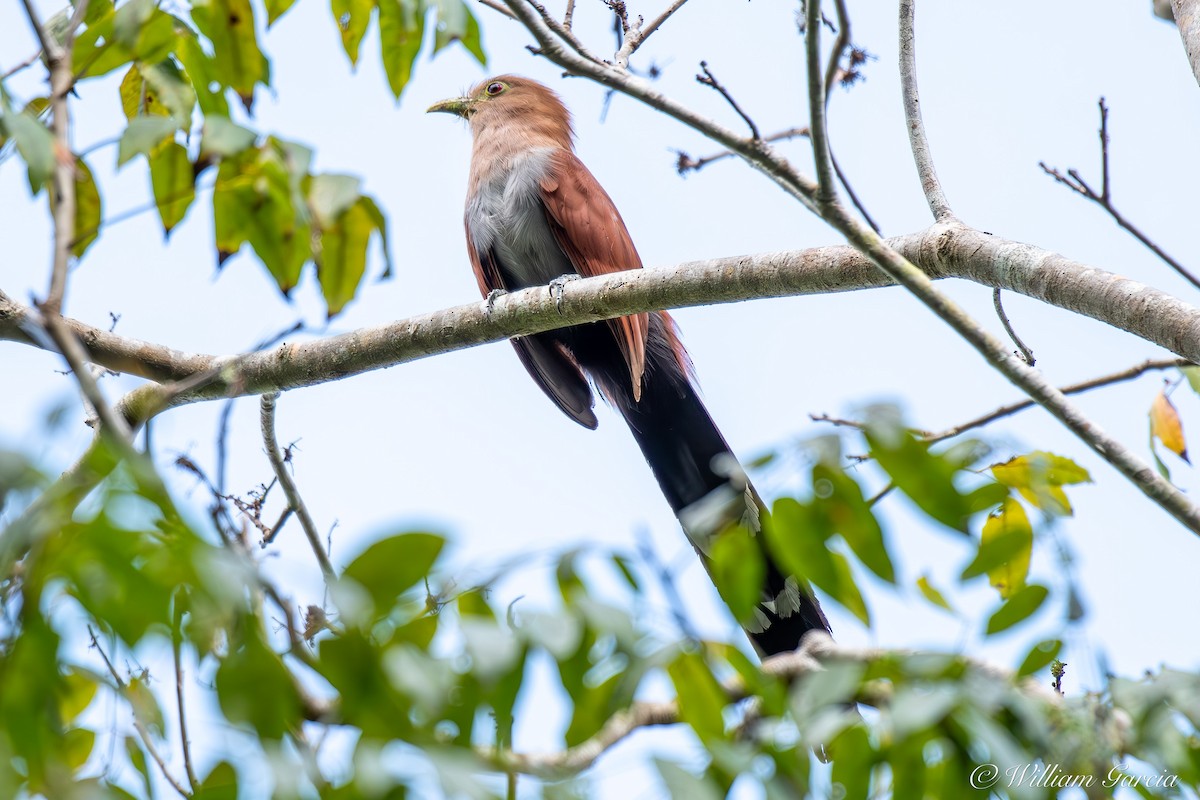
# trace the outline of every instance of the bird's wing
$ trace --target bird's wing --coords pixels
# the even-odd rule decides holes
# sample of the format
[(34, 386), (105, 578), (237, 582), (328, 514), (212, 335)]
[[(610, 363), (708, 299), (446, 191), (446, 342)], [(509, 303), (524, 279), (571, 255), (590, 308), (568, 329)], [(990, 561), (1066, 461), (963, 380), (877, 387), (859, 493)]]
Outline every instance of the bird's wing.
[[(641, 268), (642, 263), (624, 223), (613, 202), (593, 175), (571, 151), (561, 149), (552, 154), (549, 169), (540, 182), (541, 197), (551, 229), (558, 244), (580, 275), (588, 277)], [(640, 399), (646, 355), (646, 343), (649, 327), (648, 313), (641, 313), (609, 321), (630, 372), (634, 401)]]
[[(592, 391), (579, 366), (560, 343), (548, 337), (535, 335), (511, 340), (521, 362), (546, 395), (568, 416), (589, 429), (596, 429), (598, 422), (592, 409), (594, 402)], [(482, 252), (476, 248), (468, 226), (467, 231), (468, 254), (482, 294), (486, 297), (492, 290), (508, 290), (492, 250)]]

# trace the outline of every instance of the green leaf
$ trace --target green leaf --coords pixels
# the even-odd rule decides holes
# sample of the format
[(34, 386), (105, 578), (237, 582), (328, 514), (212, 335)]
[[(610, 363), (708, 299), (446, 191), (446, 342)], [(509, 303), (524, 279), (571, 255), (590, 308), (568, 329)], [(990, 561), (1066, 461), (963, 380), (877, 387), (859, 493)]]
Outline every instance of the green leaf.
[(362, 180), (354, 176), (338, 174), (322, 174), (312, 176), (307, 193), (307, 201), (315, 219), (322, 229), (332, 227), (341, 215), (357, 200), (361, 193)]
[(98, 688), (98, 684), (94, 676), (77, 668), (72, 668), (64, 674), (59, 703), (59, 714), (61, 719), (66, 722), (74, 721), (91, 703), (94, 698)]
[(931, 603), (953, 614), (957, 613), (941, 592), (931, 583), (927, 576), (921, 576), (917, 582), (917, 586), (922, 595)]
[(365, 195), (360, 198), (359, 202), (371, 218), (375, 226), (375, 230), (379, 233), (384, 254), (385, 264), (385, 272), (380, 276), (380, 280), (390, 278), (393, 273), (393, 264), (388, 237), (386, 217), (372, 197)]
[(742, 624), (754, 619), (756, 608), (762, 597), (763, 583), (766, 569), (760, 543), (742, 526), (733, 526), (718, 535), (710, 549), (711, 572), (714, 583), (736, 619)]
[(259, 83), (269, 85), (269, 64), (259, 48), (256, 37), (254, 15), (250, 0), (197, 0), (192, 5), (192, 17), (197, 27), (212, 43), (214, 56), (211, 63), (217, 80), (237, 93), (248, 111), (252, 109), (255, 85)]
[(55, 150), (56, 144), (54, 137), (50, 130), (32, 115), (23, 112), (14, 113), (5, 100), (3, 121), (8, 137), (12, 139), (27, 167), (28, 181), (32, 192), (36, 195), (54, 173), (56, 166)]
[(145, 674), (132, 677), (126, 685), (124, 693), (135, 719), (147, 729), (160, 739), (164, 737), (164, 717), (157, 699), (148, 686)]
[(434, 55), (453, 42), (460, 41), (481, 65), (486, 65), (486, 57), (482, 48), (478, 23), (463, 0), (436, 0), (437, 18), (435, 25), (435, 41), (433, 51)]
[(727, 696), (701, 652), (681, 652), (666, 668), (677, 691), (680, 718), (692, 727), (701, 741), (706, 743), (723, 739), (725, 730), (723, 710), (727, 702)]
[(130, 121), (118, 144), (118, 168), (139, 154), (149, 154), (152, 149), (172, 136), (178, 128), (178, 123), (171, 118), (158, 116), (139, 116)]
[(327, 307), (327, 316), (332, 317), (341, 311), (347, 303), (353, 299), (365, 273), (369, 239), (375, 228), (374, 221), (361, 203), (356, 202), (343, 211), (335, 224), (321, 231), (320, 236), (321, 249), (317, 260), (317, 275)]
[(399, 98), (411, 77), (416, 58), (421, 48), (425, 19), (418, 9), (416, 0), (378, 0), (381, 52), (381, 57), (389, 85), (395, 97)]
[(155, 0), (128, 0), (117, 9), (114, 20), (113, 35), (117, 43), (131, 53), (136, 59), (148, 62), (156, 62), (166, 57), (172, 49), (176, 35), (174, 19), (157, 8)]
[(265, 4), (268, 16), (267, 27), (269, 28), (283, 15), (291, 8), (296, 0), (265, 0)]
[(1061, 651), (1063, 643), (1056, 639), (1040, 641), (1031, 649), (1024, 659), (1017, 672), (1018, 678), (1036, 673), (1054, 661)]
[(188, 157), (187, 148), (171, 140), (150, 153), (149, 160), (151, 183), (156, 205), (163, 227), (165, 236), (169, 236), (174, 227), (183, 219), (195, 198), (194, 181), (194, 168)]
[(339, 29), (344, 49), (352, 65), (356, 65), (359, 57), (361, 42), (365, 34), (375, 7), (374, 0), (331, 0), (331, 10)]
[(824, 500), (825, 510), (834, 530), (839, 533), (862, 563), (884, 581), (895, 584), (895, 570), (878, 521), (867, 502), (858, 483), (840, 469), (818, 462), (812, 469), (813, 486), (828, 485), (830, 492)]
[(672, 762), (655, 757), (655, 764), (672, 800), (720, 800), (724, 795), (711, 780), (705, 777), (698, 777)]
[(311, 232), (305, 219), (307, 212), (295, 205), (292, 178), (278, 148), (268, 146), (245, 151), (236, 157), (222, 159), (213, 193), (215, 239), (218, 255), (218, 265), (222, 264), (246, 242), (250, 244), (285, 296), (298, 284), (302, 268), (311, 256)]
[(279, 656), (260, 639), (257, 633), (252, 631), (246, 638), (241, 647), (234, 650), (220, 664), (215, 679), (218, 699), (223, 712), (231, 721), (249, 723), (264, 738), (277, 740), (301, 723), (300, 703), (291, 676)]
[[(991, 585), (997, 589), (1002, 599), (1007, 599), (1024, 586), (1029, 572), (1033, 541), (1033, 531), (1027, 515), (1020, 502), (1010, 497), (986, 519), (982, 529), (980, 549), (976, 561), (983, 564)], [(973, 563), (973, 567), (978, 568), (978, 564)]]
[(860, 724), (846, 729), (829, 745), (834, 755), (831, 777), (836, 791), (840, 789), (836, 796), (849, 800), (864, 800), (868, 797), (871, 784), (872, 770), (876, 756), (870, 742), (866, 728)]
[(1072, 509), (1062, 486), (1092, 482), (1089, 473), (1070, 459), (1043, 451), (1036, 451), (1015, 457), (1004, 463), (992, 465), (991, 472), (1001, 484), (1017, 489), (1021, 496), (1035, 506), (1048, 514), (1057, 515), (1072, 515)]
[(1024, 586), (1010, 598), (989, 618), (986, 628), (986, 634), (991, 635), (1001, 632), (1026, 619), (1038, 610), (1047, 598), (1048, 594), (1046, 587), (1034, 584)]
[(71, 251), (76, 258), (81, 258), (90, 245), (98, 238), (101, 229), (103, 212), (101, 196), (91, 170), (81, 157), (76, 160), (75, 179), (76, 183), (75, 192), (74, 239)]
[(205, 116), (214, 116), (229, 117), (229, 109), (224, 92), (217, 79), (214, 59), (205, 52), (196, 35), (189, 30), (181, 33), (176, 55), (183, 66), (191, 83), (201, 110)]
[(932, 518), (966, 534), (968, 530), (968, 519), (973, 514), (1000, 501), (1006, 493), (1000, 487), (984, 485), (964, 495), (954, 483), (964, 468), (966, 460), (957, 449), (938, 454), (931, 452), (927, 443), (899, 425), (897, 420), (880, 415), (869, 420), (865, 435), (873, 456), (898, 488)]
[(153, 797), (152, 790), (152, 782), (146, 757), (137, 738), (130, 736), (125, 736), (124, 743), (126, 753), (132, 765), (142, 777), (142, 783), (146, 797)]
[(190, 129), (193, 110), (197, 99), (195, 90), (189, 80), (174, 62), (169, 59), (143, 67), (140, 73), (146, 88), (146, 113), (165, 113), (174, 118), (185, 131)]
[(229, 157), (242, 153), (253, 146), (258, 136), (254, 132), (231, 122), (226, 116), (209, 115), (205, 118), (201, 141), (201, 157), (210, 156)]
[(223, 761), (216, 764), (207, 776), (202, 780), (201, 785), (193, 796), (193, 800), (238, 800), (238, 780), (236, 771), (232, 765), (227, 762)]
[(1179, 368), (1180, 371), (1187, 380), (1188, 384), (1195, 393), (1200, 394), (1200, 366), (1184, 366)]
[(763, 529), (770, 552), (785, 569), (787, 573), (811, 582), (849, 610), (865, 624), (869, 625), (869, 613), (845, 555), (828, 550), (824, 543), (832, 533), (830, 520), (815, 506), (804, 505), (791, 498), (781, 498), (773, 505), (771, 514), (764, 519)]
[(63, 735), (62, 749), (67, 766), (73, 771), (79, 770), (87, 761), (91, 754), (95, 741), (95, 731), (77, 727), (68, 729)]
[(390, 536), (371, 545), (344, 569), (342, 578), (354, 581), (367, 591), (377, 614), (382, 615), (390, 611), (399, 596), (428, 575), (445, 543), (445, 538), (431, 533), (417, 532)]

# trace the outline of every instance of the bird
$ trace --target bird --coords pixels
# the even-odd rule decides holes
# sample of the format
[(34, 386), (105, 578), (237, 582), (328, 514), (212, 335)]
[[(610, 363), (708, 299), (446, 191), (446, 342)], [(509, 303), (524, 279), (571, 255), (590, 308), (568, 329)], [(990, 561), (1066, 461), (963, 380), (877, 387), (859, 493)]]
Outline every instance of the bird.
[[(757, 529), (763, 505), (699, 396), (692, 364), (669, 313), (658, 310), (511, 339), (519, 359), (539, 387), (566, 416), (589, 429), (597, 428), (592, 385), (627, 423), (665, 497), (703, 561), (714, 536), (739, 525), (760, 543), (765, 565), (762, 600), (742, 624), (760, 657), (795, 650), (806, 632), (831, 628), (812, 590), (802, 579), (787, 575), (771, 558)], [(427, 111), (451, 113), (467, 120), (473, 140), (464, 217), (468, 256), (483, 296), (491, 303), (499, 294), (542, 285), (560, 293), (567, 280), (642, 268), (641, 258), (612, 199), (575, 153), (572, 118), (562, 99), (551, 88), (526, 77), (508, 74), (485, 79), (463, 96), (436, 102)]]

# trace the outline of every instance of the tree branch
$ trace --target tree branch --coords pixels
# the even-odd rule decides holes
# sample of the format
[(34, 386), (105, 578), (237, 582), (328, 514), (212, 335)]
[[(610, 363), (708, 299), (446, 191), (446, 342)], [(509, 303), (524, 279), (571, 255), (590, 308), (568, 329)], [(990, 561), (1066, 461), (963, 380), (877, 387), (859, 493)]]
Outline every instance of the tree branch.
[[(500, 752), (493, 748), (477, 748), (476, 753), (494, 769), (534, 775), (547, 780), (562, 780), (587, 769), (612, 748), (640, 728), (681, 723), (677, 701), (665, 702), (639, 702), (611, 716), (598, 733), (580, 745), (558, 753), (529, 754)], [(918, 651), (844, 647), (836, 644), (824, 631), (812, 631), (806, 635), (796, 651), (770, 657), (762, 662), (762, 673), (789, 683), (822, 670), (831, 662), (869, 664), (921, 655)], [(1060, 706), (1063, 698), (1031, 678), (1017, 679), (1012, 671), (983, 661), (960, 655), (954, 657), (965, 667), (987, 681), (1014, 685), (1031, 700)], [(857, 700), (876, 707), (887, 706), (890, 701), (890, 692), (883, 688), (862, 687)], [(740, 677), (724, 681), (722, 687), (729, 702), (737, 702), (750, 696)]]
[(273, 392), (262, 395), (260, 403), (260, 416), (262, 437), (269, 461), (288, 502), (288, 508), (294, 511), (303, 529), (320, 567), (327, 585), (332, 585), (337, 579), (336, 573), (320, 540), (320, 535), (313, 520), (285, 463), (285, 458), (280, 451), (275, 432), (275, 410), (279, 392)]
[(1183, 43), (1194, 76), (1200, 84), (1200, 0), (1171, 0), (1171, 9)]
[(921, 112), (919, 94), (917, 85), (914, 23), (915, 19), (915, 0), (902, 0), (900, 4), (900, 70), (905, 113), (911, 148), (926, 199), (936, 221), (949, 221), (956, 218), (946, 198), (936, 173)]
[[(850, 291), (894, 285), (859, 252), (845, 245), (728, 257), (572, 281), (563, 288), (561, 309), (543, 286), (497, 297), (489, 314), (479, 301), (319, 340), (289, 343), (248, 355), (212, 355), (183, 352), (68, 319), (66, 323), (86, 348), (90, 362), (156, 381), (180, 381), (224, 365), (206, 386), (173, 399), (176, 405), (219, 397), (246, 396), (316, 384), (489, 342), (644, 311), (791, 296)], [(1048, 251), (952, 224), (886, 240), (889, 247), (920, 265), (930, 278), (956, 277), (1022, 294), (1106, 323), (1200, 364), (1200, 308), (1146, 285)], [(32, 310), (0, 293), (0, 339), (47, 347), (26, 330)], [(143, 404), (159, 387), (146, 386), (139, 396)], [(125, 402), (126, 417), (142, 413)]]

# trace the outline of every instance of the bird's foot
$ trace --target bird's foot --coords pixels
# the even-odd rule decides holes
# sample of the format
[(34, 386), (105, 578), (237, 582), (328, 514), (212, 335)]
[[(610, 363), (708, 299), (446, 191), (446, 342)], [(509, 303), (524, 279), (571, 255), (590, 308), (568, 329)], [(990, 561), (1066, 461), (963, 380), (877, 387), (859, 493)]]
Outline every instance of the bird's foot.
[(556, 308), (561, 315), (562, 307), (563, 291), (566, 285), (572, 281), (578, 280), (582, 277), (576, 273), (569, 273), (560, 276), (550, 281), (548, 285), (549, 291), (555, 302)]
[(492, 289), (488, 294), (483, 302), (485, 316), (490, 317), (494, 310), (495, 303), (498, 298), (509, 293), (503, 289)]

